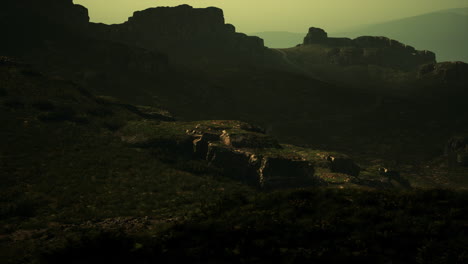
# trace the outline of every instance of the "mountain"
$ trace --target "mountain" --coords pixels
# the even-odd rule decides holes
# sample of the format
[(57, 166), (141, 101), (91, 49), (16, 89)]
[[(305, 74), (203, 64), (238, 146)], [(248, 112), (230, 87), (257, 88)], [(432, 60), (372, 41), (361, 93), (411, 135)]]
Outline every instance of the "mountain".
[(437, 61), (461, 61), (468, 62), (468, 51), (466, 48), (468, 45), (468, 8), (460, 8), (456, 9), (450, 9), (396, 20), (370, 25), (361, 26), (345, 32), (334, 33), (331, 35), (350, 37), (355, 37), (364, 35), (381, 36), (386, 36), (400, 41), (406, 43), (419, 49), (425, 49), (433, 51), (437, 54)]
[(252, 62), (252, 60), (261, 60), (267, 55), (268, 51), (264, 46), (263, 40), (258, 37), (238, 33), (233, 25), (225, 24), (223, 10), (216, 8), (193, 8), (187, 4), (175, 7), (158, 7), (135, 12), (126, 23), (115, 25), (91, 24), (91, 30), (95, 37), (116, 41), (129, 45), (169, 54), (173, 64), (189, 64), (193, 67), (205, 64), (218, 64), (238, 62)]
[(248, 35), (257, 36), (263, 39), (266, 46), (270, 48), (286, 48), (293, 47), (303, 42), (304, 37), (304, 33), (300, 33), (281, 31), (267, 31), (265, 32), (260, 32), (250, 33)]

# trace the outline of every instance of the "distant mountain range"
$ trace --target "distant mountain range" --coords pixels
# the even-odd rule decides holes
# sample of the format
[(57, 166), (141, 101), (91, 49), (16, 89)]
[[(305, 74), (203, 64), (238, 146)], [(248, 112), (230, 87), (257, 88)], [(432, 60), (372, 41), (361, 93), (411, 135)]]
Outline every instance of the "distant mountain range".
[[(438, 61), (461, 61), (468, 62), (468, 8), (454, 8), (420, 15), (381, 23), (361, 26), (342, 32), (333, 32), (329, 35), (339, 37), (355, 37), (367, 35), (374, 36), (385, 36), (413, 46), (418, 49), (424, 49), (436, 52)], [(306, 33), (278, 32), (260, 32), (249, 34), (259, 36), (265, 40), (265, 45), (271, 48), (283, 48), (292, 47), (302, 42)]]

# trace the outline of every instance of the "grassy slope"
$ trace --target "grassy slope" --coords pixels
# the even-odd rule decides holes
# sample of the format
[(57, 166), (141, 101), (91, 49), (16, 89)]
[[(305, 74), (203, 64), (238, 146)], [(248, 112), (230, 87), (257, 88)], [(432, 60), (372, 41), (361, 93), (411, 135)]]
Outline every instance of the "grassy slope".
[[(462, 263), (466, 258), (466, 218), (462, 213), (466, 208), (466, 193), (450, 191), (382, 192), (362, 190), (315, 189), (260, 193), (221, 176), (218, 170), (209, 167), (203, 162), (180, 159), (170, 153), (154, 151), (150, 152), (128, 147), (115, 137), (114, 131), (130, 120), (141, 120), (142, 113), (114, 103), (108, 99), (94, 97), (70, 82), (46, 78), (28, 68), (2, 65), (0, 69), (2, 83), (0, 100), (2, 125), (1, 136), (1, 217), (0, 254), (2, 261), (27, 262), (34, 260), (43, 263), (62, 263), (74, 260), (83, 263), (107, 261), (141, 263), (150, 260), (175, 260), (199, 263), (213, 262), (238, 263), (243, 261), (248, 263), (317, 261), (326, 262), (348, 259), (377, 262), (417, 260), (423, 262), (435, 259), (443, 263)], [(166, 133), (173, 133), (172, 128), (166, 128)], [(391, 241), (406, 241), (402, 245)], [(157, 122), (159, 115), (152, 119)]]
[[(11, 234), (19, 233), (23, 230), (40, 230), (55, 225), (84, 223), (89, 220), (128, 216), (136, 217), (154, 215), (161, 219), (184, 219), (200, 212), (205, 205), (218, 200), (236, 190), (248, 194), (250, 189), (224, 178), (218, 178), (218, 172), (202, 162), (178, 160), (175, 156), (158, 153), (156, 157), (148, 152), (142, 152), (124, 145), (114, 134), (114, 130), (120, 127), (130, 120), (142, 120), (141, 113), (133, 113), (126, 108), (88, 94), (70, 82), (49, 79), (27, 68), (1, 65), (2, 94), (0, 101), (2, 123), (0, 149), (1, 198), (0, 202), (2, 255), (13, 257), (18, 253), (5, 246), (11, 243)], [(19, 240), (20, 245), (30, 242), (30, 236)]]

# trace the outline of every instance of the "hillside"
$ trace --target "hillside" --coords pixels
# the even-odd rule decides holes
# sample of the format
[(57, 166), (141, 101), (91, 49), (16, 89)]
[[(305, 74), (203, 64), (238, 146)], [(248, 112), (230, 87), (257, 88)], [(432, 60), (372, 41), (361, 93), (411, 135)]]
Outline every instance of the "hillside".
[[(186, 5), (172, 8), (158, 8), (137, 12), (125, 23), (118, 25), (89, 24), (86, 9), (72, 4), (57, 5), (51, 0), (41, 3), (38, 10), (49, 8), (49, 17), (33, 16), (14, 8), (8, 14), (14, 21), (26, 20), (38, 27), (29, 28), (20, 23), (16, 24), (18, 32), (11, 28), (5, 33), (9, 41), (1, 44), (5, 54), (12, 54), (32, 63), (49, 75), (72, 80), (95, 94), (115, 97), (127, 103), (145, 105), (166, 109), (183, 121), (210, 120), (241, 120), (255, 123), (265, 127), (267, 132), (287, 144), (294, 144), (332, 151), (337, 150), (362, 158), (367, 164), (390, 164), (400, 170), (407, 167), (407, 175), (414, 175), (429, 161), (442, 158), (445, 142), (455, 135), (467, 132), (463, 121), (466, 117), (463, 104), (466, 64), (435, 64), (433, 52), (421, 51), (397, 41), (382, 37), (362, 37), (354, 39), (328, 38), (324, 30), (311, 28), (304, 44), (294, 48), (277, 50), (266, 48), (255, 39), (235, 32), (232, 26), (225, 24), (222, 11), (216, 8), (198, 9)], [(63, 13), (75, 18), (63, 25)], [(184, 19), (174, 21), (169, 18), (185, 13)], [(31, 41), (24, 42), (18, 35), (19, 31)], [(195, 24), (199, 25), (188, 34), (187, 28)], [(434, 131), (422, 136), (420, 130)], [(150, 27), (155, 20), (161, 27)], [(443, 112), (431, 105), (442, 105)], [(261, 52), (249, 53), (253, 49)], [(207, 22), (211, 27), (203, 27)]]
[(463, 61), (468, 63), (468, 53), (466, 49), (468, 45), (468, 15), (467, 8), (462, 8), (458, 9), (452, 9), (395, 20), (372, 25), (365, 25), (345, 32), (333, 33), (334, 36), (355, 37), (364, 35), (379, 36), (386, 36), (403, 42), (418, 48), (419, 49), (425, 49), (433, 51), (437, 54), (437, 61)]
[[(463, 235), (454, 232), (465, 222), (461, 213), (466, 205), (464, 192), (424, 191), (404, 192), (412, 185), (405, 178), (380, 174), (376, 167), (361, 169), (348, 156), (334, 152), (309, 149), (280, 143), (256, 126), (237, 121), (207, 121), (185, 122), (176, 121), (162, 109), (129, 105), (107, 97), (96, 97), (72, 82), (45, 76), (29, 65), (2, 56), (0, 61), (2, 138), (1, 144), (0, 261), (7, 263), (61, 263), (65, 262), (94, 263), (111, 260), (115, 263), (146, 263), (150, 261), (212, 261), (232, 263), (244, 260), (255, 260), (273, 250), (276, 260), (266, 257), (261, 263), (292, 258), (321, 261), (334, 261), (352, 258), (376, 261), (412, 258), (425, 259), (437, 257), (433, 250), (451, 250), (449, 260), (464, 258)], [(385, 233), (391, 230), (393, 239), (406, 239), (405, 247), (387, 244), (386, 235), (373, 236), (373, 232)], [(441, 215), (438, 228), (429, 234), (421, 231), (432, 226), (432, 215)], [(308, 235), (321, 235), (321, 240), (304, 240), (304, 232)], [(417, 208), (407, 202), (416, 198), (422, 201)], [(431, 244), (424, 243), (418, 235), (432, 240)], [(287, 189), (274, 192), (258, 192), (260, 190)], [(287, 238), (277, 230), (289, 230)], [(407, 219), (395, 219), (402, 214), (408, 215)], [(322, 247), (319, 252), (314, 250), (318, 242)], [(416, 216), (408, 216), (414, 210), (419, 210)], [(416, 249), (424, 246), (429, 249), (422, 252)], [(393, 250), (383, 254), (384, 247)], [(301, 253), (304, 246), (310, 253)], [(351, 229), (360, 233), (347, 233)], [(296, 244), (288, 243), (293, 238)], [(212, 244), (215, 237), (217, 245)]]
[[(32, 8), (26, 13), (14, 6), (2, 16), (2, 24), (17, 21), (4, 34), (9, 41), (1, 43), (3, 52), (25, 59), (49, 75), (72, 80), (95, 94), (113, 96), (127, 103), (146, 105), (167, 109), (181, 120), (241, 120), (259, 124), (282, 142), (328, 150), (338, 150), (358, 156), (369, 162), (383, 159), (397, 167), (413, 166), (411, 173), (427, 161), (440, 158), (445, 142), (455, 135), (465, 133), (466, 128), (462, 121), (466, 118), (462, 99), (465, 94), (463, 87), (466, 82), (466, 64), (460, 63), (435, 64), (435, 54), (429, 51), (420, 51), (403, 43), (385, 37), (329, 38), (324, 30), (312, 28), (302, 45), (288, 49), (275, 50), (264, 47), (258, 38), (252, 38), (236, 32), (232, 26), (225, 24), (222, 11), (216, 8), (198, 9), (185, 5), (172, 8), (155, 8), (137, 12), (125, 24), (107, 25), (89, 23), (86, 9), (68, 2), (60, 5), (50, 0), (39, 5), (25, 1), (21, 4), (50, 12), (47, 17), (36, 14)], [(34, 26), (28, 27), (18, 22), (23, 19)], [(64, 15), (75, 18), (63, 24)], [(434, 131), (421, 137), (420, 130)], [(411, 145), (403, 147), (399, 144), (402, 140)], [(195, 30), (186, 31), (192, 25), (198, 25)], [(443, 112), (431, 105), (442, 105)], [(170, 19), (183, 14), (185, 19)], [(151, 27), (155, 21), (161, 27)], [(407, 116), (403, 119), (399, 113), (403, 113)]]
[(0, 263), (338, 263), (347, 262), (378, 263), (466, 263), (468, 254), (467, 247), (468, 131), (467, 89), (468, 64), (457, 62), (437, 63), (435, 54), (386, 37), (330, 38), (323, 29), (311, 27), (300, 45), (284, 49), (266, 48), (261, 39), (236, 32), (234, 26), (225, 23), (223, 12), (219, 8), (159, 7), (136, 12), (124, 24), (110, 25), (89, 23), (86, 7), (74, 5), (72, 0), (21, 1), (0, 3), (0, 24), (5, 39), (0, 44)]

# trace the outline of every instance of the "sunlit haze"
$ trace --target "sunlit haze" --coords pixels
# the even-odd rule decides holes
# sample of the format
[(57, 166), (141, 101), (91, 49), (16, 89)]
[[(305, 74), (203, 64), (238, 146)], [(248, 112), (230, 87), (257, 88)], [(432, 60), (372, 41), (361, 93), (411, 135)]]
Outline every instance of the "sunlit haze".
[(89, 9), (91, 21), (107, 23), (123, 23), (135, 11), (158, 6), (176, 6), (182, 4), (188, 4), (195, 7), (202, 7), (215, 6), (223, 9), (225, 14), (226, 22), (234, 24), (240, 32), (277, 31), (305, 32), (310, 25), (326, 28), (329, 32), (338, 31), (358, 25), (378, 22), (416, 15), (439, 10), (467, 6), (467, 0), (414, 0), (410, 1), (404, 0), (356, 0), (352, 1), (346, 0), (258, 0), (254, 1), (250, 0), (188, 0), (184, 1), (172, 0), (157, 1), (153, 0), (115, 0), (111, 2), (107, 0), (74, 0), (75, 3), (83, 5)]

